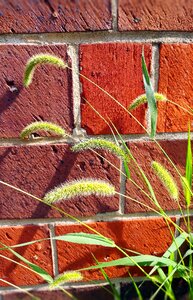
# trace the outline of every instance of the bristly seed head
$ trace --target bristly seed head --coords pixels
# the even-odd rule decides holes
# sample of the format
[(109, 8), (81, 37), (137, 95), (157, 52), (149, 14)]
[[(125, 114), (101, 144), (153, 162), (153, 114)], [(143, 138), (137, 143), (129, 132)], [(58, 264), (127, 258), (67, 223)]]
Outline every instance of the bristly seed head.
[(83, 278), (82, 274), (80, 272), (76, 271), (69, 271), (67, 272), (66, 272), (57, 276), (54, 280), (49, 286), (50, 289), (56, 288), (61, 285), (68, 282), (74, 282), (81, 281)]
[(60, 68), (66, 68), (67, 66), (67, 64), (60, 58), (56, 56), (48, 54), (41, 53), (31, 57), (28, 61), (25, 68), (24, 77), (24, 86), (27, 87), (32, 83), (34, 72), (37, 66), (41, 64), (51, 64), (56, 66)]
[(94, 194), (92, 195), (101, 196), (107, 196), (109, 197), (114, 195), (115, 194), (115, 190), (114, 186), (102, 180), (88, 179), (84, 179), (80, 180), (74, 181), (69, 182), (57, 187), (51, 191), (46, 194), (43, 199), (45, 203), (51, 204), (57, 202), (61, 200), (65, 200), (71, 198), (81, 196), (88, 196)]
[(29, 138), (30, 135), (38, 131), (46, 131), (55, 133), (57, 135), (62, 136), (66, 136), (66, 134), (65, 130), (61, 127), (53, 123), (41, 121), (37, 122), (34, 122), (25, 127), (20, 134), (20, 138), (22, 139)]
[(161, 164), (155, 161), (152, 162), (152, 167), (154, 170), (156, 174), (165, 186), (169, 193), (171, 197), (175, 200), (177, 200), (179, 196), (179, 193), (177, 185), (172, 176)]
[(81, 151), (89, 149), (97, 149), (106, 150), (114, 154), (119, 157), (122, 161), (127, 162), (129, 161), (129, 158), (127, 154), (123, 151), (121, 147), (110, 141), (105, 139), (95, 139), (93, 138), (79, 143), (73, 146), (71, 149), (75, 152)]
[[(146, 94), (143, 94), (139, 96), (135, 99), (133, 101), (129, 107), (128, 109), (131, 111), (132, 110), (145, 103), (147, 103), (147, 98)], [(163, 94), (159, 93), (154, 93), (155, 100), (158, 101), (167, 101), (167, 99)]]

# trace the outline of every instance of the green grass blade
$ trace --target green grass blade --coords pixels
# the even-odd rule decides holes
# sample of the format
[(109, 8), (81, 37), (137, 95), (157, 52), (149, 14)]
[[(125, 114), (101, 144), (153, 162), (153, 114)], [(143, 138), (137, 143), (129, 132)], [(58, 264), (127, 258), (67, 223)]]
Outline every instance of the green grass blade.
[(44, 280), (49, 283), (52, 283), (53, 282), (53, 278), (49, 275), (49, 273), (40, 267), (33, 263), (32, 263), (18, 253), (8, 246), (4, 245), (2, 242), (1, 244), (8, 250), (18, 258), (25, 263), (37, 274)]
[(61, 236), (59, 236), (53, 237), (53, 239), (70, 242), (79, 244), (94, 245), (98, 245), (108, 247), (115, 247), (115, 242), (107, 238), (104, 238), (96, 234), (89, 234), (81, 232), (79, 233), (71, 233)]
[(139, 288), (136, 283), (134, 279), (133, 280), (133, 276), (129, 273), (131, 272), (128, 272), (131, 280), (133, 284), (137, 294), (138, 298), (138, 300), (143, 300), (143, 298)]
[(144, 56), (144, 54), (142, 54), (142, 64), (143, 80), (146, 94), (147, 98), (148, 107), (150, 111), (151, 123), (151, 131), (150, 135), (153, 139), (154, 138), (156, 133), (157, 119), (157, 107), (153, 89), (151, 84), (150, 79), (147, 68)]
[(177, 265), (177, 263), (167, 258), (153, 256), (151, 255), (140, 255), (136, 256), (132, 256), (131, 258), (127, 257), (122, 258), (108, 262), (98, 262), (100, 263), (96, 266), (93, 266), (79, 270), (79, 271), (96, 269), (108, 267), (123, 266), (134, 266), (137, 264), (141, 266), (158, 266), (162, 267), (164, 266), (168, 266), (173, 265), (171, 266), (176, 267)]
[(190, 126), (189, 124), (188, 137), (187, 149), (186, 160), (186, 179), (187, 181), (189, 186), (185, 188), (185, 195), (187, 207), (189, 207), (191, 202), (191, 198), (192, 180), (192, 152), (191, 145), (190, 130)]

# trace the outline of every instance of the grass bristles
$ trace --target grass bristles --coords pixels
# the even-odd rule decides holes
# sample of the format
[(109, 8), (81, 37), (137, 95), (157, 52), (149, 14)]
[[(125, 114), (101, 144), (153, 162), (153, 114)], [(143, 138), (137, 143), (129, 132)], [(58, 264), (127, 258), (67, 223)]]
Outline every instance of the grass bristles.
[(66, 136), (66, 133), (64, 129), (58, 125), (55, 124), (50, 122), (40, 121), (38, 122), (34, 122), (30, 124), (23, 129), (20, 134), (20, 138), (23, 139), (28, 138), (34, 133), (40, 131), (44, 131), (51, 132), (59, 136)]
[(114, 143), (110, 141), (105, 139), (101, 139), (93, 138), (79, 143), (75, 145), (70, 149), (75, 152), (82, 151), (89, 149), (97, 149), (106, 150), (114, 154), (122, 160), (122, 161), (127, 162), (129, 161), (129, 157), (128, 156), (122, 149), (122, 148), (118, 146)]
[(68, 271), (64, 273), (57, 276), (54, 280), (49, 286), (50, 289), (52, 289), (56, 288), (61, 285), (68, 282), (75, 282), (80, 281), (84, 278), (83, 277), (80, 272), (76, 271)]
[[(131, 111), (132, 110), (145, 103), (147, 103), (147, 98), (146, 94), (143, 94), (139, 96), (135, 99), (133, 101), (129, 107), (128, 109)], [(159, 93), (154, 93), (154, 98), (155, 96), (156, 101), (167, 101), (167, 99), (163, 94)]]
[(179, 196), (179, 193), (177, 185), (174, 180), (171, 174), (159, 163), (155, 161), (152, 162), (152, 167), (154, 170), (159, 179), (160, 179), (168, 191), (171, 197), (175, 200), (177, 200)]
[(60, 58), (56, 56), (48, 54), (44, 54), (42, 53), (33, 56), (29, 59), (26, 65), (23, 82), (25, 87), (28, 87), (32, 82), (34, 72), (37, 66), (41, 64), (51, 64), (61, 68), (66, 68), (67, 66), (67, 64)]
[(82, 180), (72, 181), (64, 184), (55, 188), (51, 191), (46, 194), (43, 199), (45, 203), (51, 204), (59, 201), (69, 199), (74, 197), (83, 196), (95, 195), (98, 196), (112, 196), (115, 194), (115, 190), (114, 186), (102, 180), (90, 179), (80, 179)]

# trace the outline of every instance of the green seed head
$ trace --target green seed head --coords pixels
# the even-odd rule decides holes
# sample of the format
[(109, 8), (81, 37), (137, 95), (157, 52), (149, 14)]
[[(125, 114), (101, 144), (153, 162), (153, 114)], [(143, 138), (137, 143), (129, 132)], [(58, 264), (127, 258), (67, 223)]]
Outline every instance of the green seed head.
[[(133, 101), (129, 107), (129, 109), (130, 111), (145, 103), (147, 103), (147, 98), (146, 94), (143, 94), (139, 96), (135, 99)], [(154, 93), (154, 94), (156, 101), (167, 101), (167, 98), (163, 95), (159, 93)]]
[(20, 138), (22, 139), (29, 138), (31, 134), (32, 134), (38, 131), (45, 131), (52, 132), (57, 135), (62, 136), (66, 136), (66, 134), (65, 130), (61, 127), (53, 123), (41, 121), (39, 122), (35, 122), (30, 124), (24, 128), (20, 134)]
[(71, 148), (73, 152), (83, 151), (89, 149), (101, 149), (106, 150), (110, 152), (119, 157), (122, 161), (127, 162), (129, 161), (129, 158), (127, 154), (123, 151), (121, 147), (118, 146), (114, 143), (105, 139), (90, 139), (79, 143), (75, 145)]
[(35, 55), (30, 58), (27, 63), (26, 66), (24, 74), (24, 86), (27, 87), (32, 83), (33, 76), (35, 71), (36, 67), (41, 64), (51, 64), (61, 68), (66, 68), (67, 66), (67, 64), (60, 58), (56, 56), (48, 54), (37, 54), (39, 55)]
[(45, 195), (43, 200), (47, 203), (50, 204), (63, 200), (69, 199), (74, 197), (83, 196), (95, 195), (98, 196), (112, 196), (115, 194), (115, 190), (114, 186), (102, 180), (89, 179), (83, 180), (74, 181), (67, 183), (66, 183), (56, 188), (49, 192)]
[(173, 176), (159, 163), (155, 161), (152, 162), (152, 167), (154, 170), (159, 179), (160, 179), (168, 191), (171, 197), (175, 200), (177, 200), (179, 196), (179, 193), (177, 185), (173, 178)]
[(76, 271), (67, 271), (69, 272), (64, 272), (66, 273), (61, 274), (54, 279), (54, 280), (49, 286), (50, 289), (56, 288), (61, 285), (68, 282), (73, 282), (80, 281), (84, 278), (83, 277), (80, 272)]

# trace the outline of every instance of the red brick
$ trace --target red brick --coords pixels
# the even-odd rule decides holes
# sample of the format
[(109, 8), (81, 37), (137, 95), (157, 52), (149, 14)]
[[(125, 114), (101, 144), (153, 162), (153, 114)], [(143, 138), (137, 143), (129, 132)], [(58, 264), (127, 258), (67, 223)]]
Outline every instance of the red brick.
[[(160, 52), (160, 61), (159, 84), (159, 91), (166, 95), (168, 99), (173, 101), (185, 108), (188, 106), (192, 107), (193, 89), (191, 82), (193, 77), (193, 67), (192, 63), (193, 57), (193, 44), (167, 44), (161, 45)], [(178, 132), (187, 131), (189, 119), (193, 120), (193, 117), (179, 107), (167, 102), (168, 103), (159, 104), (158, 132)]]
[[(84, 299), (94, 300), (98, 299), (103, 300), (113, 300), (114, 298), (112, 294), (110, 293), (111, 289), (109, 287), (105, 286), (105, 288), (103, 287), (90, 287), (85, 288), (85, 287), (74, 289), (66, 290), (74, 296), (78, 298), (78, 300), (86, 300)], [(65, 292), (59, 291), (42, 291), (36, 292), (38, 291), (30, 292), (35, 296), (40, 298), (42, 300), (44, 299), (49, 300), (54, 300), (52, 299), (59, 300), (69, 300), (69, 296), (64, 293)], [(27, 294), (15, 293), (11, 293), (7, 294), (6, 292), (6, 294), (3, 298), (3, 300), (31, 300), (31, 297), (26, 295)], [(107, 290), (106, 289), (109, 289), (109, 291)]]
[[(40, 239), (49, 238), (49, 230), (47, 226), (38, 226), (28, 225), (26, 226), (17, 226), (9, 227), (5, 226), (0, 228), (0, 241), (8, 246), (14, 245)], [(34, 273), (20, 266), (1, 257), (0, 272), (0, 278), (8, 281), (16, 285), (34, 285), (38, 284), (43, 283), (42, 278)], [(52, 265), (51, 250), (50, 241), (43, 241), (35, 244), (24, 247), (15, 248), (14, 250), (31, 262), (36, 264), (48, 272), (53, 277)], [(8, 251), (1, 250), (0, 254), (24, 264), (24, 263), (20, 261), (12, 254)], [(1, 286), (5, 284), (0, 281)]]
[[(94, 178), (106, 180), (115, 186), (117, 191), (119, 191), (119, 172), (113, 168), (110, 164), (89, 150), (78, 154), (71, 151), (67, 145), (50, 146), (46, 146), (29, 146), (7, 147), (0, 147), (0, 179), (24, 190), (36, 196), (42, 198), (46, 192), (66, 181), (83, 178)], [(59, 217), (63, 216), (58, 212), (43, 204), (39, 203), (35, 200), (27, 196), (15, 191), (10, 188), (1, 185), (0, 192), (0, 197), (1, 209), (0, 218), (4, 219), (27, 218)], [(78, 197), (70, 200), (62, 201), (57, 205), (69, 214), (79, 216), (85, 216), (94, 215), (98, 213), (113, 211), (118, 210), (118, 204), (119, 200), (117, 195), (113, 197), (97, 197), (93, 196), (87, 197)], [(118, 160), (113, 156), (102, 151), (101, 154), (118, 168), (120, 164)]]
[(55, 46), (5, 45), (0, 45), (0, 59), (1, 63), (0, 74), (0, 97), (1, 101), (0, 112), (0, 122), (1, 126), (0, 137), (17, 137), (23, 128), (25, 126), (34, 121), (39, 120), (52, 121), (64, 127), (68, 132), (72, 130), (73, 125), (72, 108), (71, 74), (71, 71), (59, 69), (54, 66), (46, 65), (37, 68), (34, 76), (34, 80), (29, 88), (24, 88), (22, 82), (23, 80), (24, 68), (27, 61), (32, 55), (39, 53), (51, 53), (59, 56), (65, 60), (68, 60), (66, 51), (67, 49), (65, 45)]
[[(127, 109), (132, 100), (144, 92), (142, 80), (141, 57), (143, 47), (144, 47), (148, 66), (150, 69), (151, 51), (151, 45), (147, 44), (117, 43), (108, 43), (104, 44), (82, 45), (80, 47), (80, 63), (81, 73), (86, 76), (114, 97)], [(91, 83), (82, 78), (81, 78), (83, 93), (82, 91), (82, 96), (88, 100), (101, 115), (108, 121), (109, 117), (121, 134), (134, 133), (142, 133), (143, 129), (131, 118), (127, 112), (111, 99)], [(108, 126), (93, 110), (82, 97), (82, 107), (81, 111), (82, 121), (82, 126), (86, 129), (88, 134), (109, 134), (111, 132)], [(145, 111), (144, 107), (141, 107), (134, 112), (135, 117), (145, 126)]]
[[(155, 174), (151, 166), (152, 161), (156, 160), (162, 164), (174, 177), (178, 185), (180, 192), (180, 205), (185, 209), (184, 202), (184, 198), (182, 190), (181, 183), (179, 177), (176, 172), (162, 152), (154, 142), (131, 142), (127, 144), (136, 159), (138, 163), (142, 168), (151, 183), (158, 201), (164, 210), (169, 211), (176, 209), (179, 209), (177, 202), (170, 197), (166, 189), (158, 178)], [(159, 143), (172, 160), (183, 176), (185, 173), (185, 166), (186, 156), (187, 140), (180, 140), (170, 141), (166, 140), (164, 141), (160, 141)], [(126, 199), (125, 212), (128, 213), (150, 211), (150, 209), (144, 207), (142, 203), (143, 203), (153, 208), (155, 208), (151, 201), (136, 187), (128, 180), (126, 184), (126, 195), (135, 199), (140, 202), (139, 204), (134, 202), (130, 199)], [(137, 183), (141, 187), (149, 194), (150, 194), (147, 188), (135, 166), (134, 163), (130, 163), (131, 175), (131, 179)]]
[(73, 1), (69, 0), (63, 1), (59, 0), (43, 1), (31, 1), (23, 0), (19, 2), (15, 0), (8, 1), (4, 0), (0, 4), (0, 33), (22, 33), (45, 32), (65, 32), (99, 30), (111, 29), (112, 27), (111, 7), (110, 0), (85, 0)]
[[(164, 220), (160, 218), (149, 218), (145, 219), (140, 219), (125, 221), (103, 222), (91, 223), (90, 226), (107, 237), (112, 239), (121, 247), (145, 254), (162, 255), (171, 243), (172, 240), (171, 235)], [(94, 255), (98, 261), (109, 261), (123, 257), (123, 254), (113, 248), (106, 248), (108, 247), (80, 245), (75, 246), (75, 244), (58, 241), (57, 244), (58, 253), (59, 271), (60, 272), (88, 267), (95, 264), (92, 254)], [(110, 278), (123, 277), (128, 277), (128, 268), (132, 275), (133, 276), (137, 276), (142, 275), (137, 267), (132, 268), (126, 267), (113, 267), (104, 269)], [(60, 235), (71, 232), (91, 232), (83, 226), (77, 225), (58, 225), (56, 228), (56, 235)], [(103, 279), (101, 272), (97, 270), (83, 272), (84, 280), (96, 280)], [(76, 252), (74, 250), (76, 246)], [(161, 244), (160, 241), (160, 236), (161, 238)]]
[(191, 0), (176, 0), (175, 3), (171, 0), (163, 1), (156, 0), (154, 1), (144, 0), (140, 2), (140, 4), (138, 0), (119, 0), (118, 19), (118, 24), (119, 30), (123, 31), (128, 30), (156, 30), (160, 31), (165, 30), (192, 31), (193, 27), (192, 2)]

